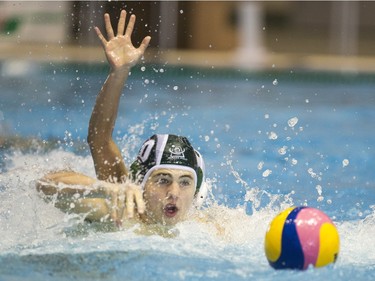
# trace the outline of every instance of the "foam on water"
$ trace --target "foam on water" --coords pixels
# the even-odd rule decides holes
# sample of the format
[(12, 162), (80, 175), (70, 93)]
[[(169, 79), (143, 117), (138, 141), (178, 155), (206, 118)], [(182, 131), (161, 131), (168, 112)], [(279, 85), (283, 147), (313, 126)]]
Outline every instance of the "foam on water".
[[(199, 278), (227, 280), (240, 280), (255, 276), (264, 280), (272, 280), (276, 276), (282, 280), (299, 278), (301, 273), (296, 272), (291, 275), (283, 272), (274, 272), (268, 265), (264, 255), (263, 244), (264, 236), (269, 223), (280, 210), (294, 204), (289, 196), (267, 194), (269, 202), (267, 206), (262, 208), (254, 208), (251, 215), (246, 213), (246, 204), (256, 204), (256, 200), (261, 200), (261, 190), (248, 187), (242, 206), (230, 208), (215, 201), (215, 194), (211, 195), (208, 207), (201, 211), (210, 221), (205, 223), (194, 220), (188, 220), (180, 223), (170, 230), (173, 238), (157, 235), (143, 235), (137, 234), (138, 225), (122, 230), (111, 228), (105, 230), (84, 223), (82, 217), (65, 214), (43, 200), (35, 189), (35, 181), (48, 171), (63, 168), (76, 170), (93, 176), (93, 164), (90, 156), (80, 156), (57, 148), (47, 153), (41, 152), (27, 153), (13, 152), (7, 156), (5, 172), (0, 175), (0, 238), (0, 261), (13, 263), (13, 267), (0, 269), (0, 273), (11, 276), (15, 266), (36, 273), (29, 278), (37, 280), (42, 271), (54, 270), (58, 276), (63, 277), (70, 271), (71, 275), (84, 279), (106, 273), (111, 267), (115, 278), (126, 277), (129, 273), (138, 274), (139, 279), (150, 278), (152, 273), (180, 280)], [(375, 263), (375, 252), (372, 247), (375, 230), (375, 207), (365, 219), (336, 221), (341, 240), (341, 251), (336, 265), (324, 269), (307, 271), (311, 276), (343, 278), (350, 271), (352, 276), (374, 275)], [(133, 269), (144, 265), (150, 269), (142, 273)], [(160, 268), (165, 270), (169, 265), (175, 268), (168, 275), (162, 272)], [(64, 261), (65, 270), (58, 273), (58, 264)], [(84, 260), (80, 269), (79, 260)], [(353, 266), (358, 271), (353, 275)], [(76, 273), (77, 267), (83, 272)]]

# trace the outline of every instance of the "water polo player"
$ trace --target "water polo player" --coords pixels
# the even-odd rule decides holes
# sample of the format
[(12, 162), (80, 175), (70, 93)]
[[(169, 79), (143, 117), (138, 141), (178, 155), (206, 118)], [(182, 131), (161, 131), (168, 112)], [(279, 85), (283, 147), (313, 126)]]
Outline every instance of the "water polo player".
[(179, 221), (183, 220), (194, 203), (199, 205), (204, 198), (206, 190), (202, 186), (204, 174), (204, 167), (202, 158), (185, 137), (173, 135), (155, 135), (146, 140), (139, 152), (137, 159), (130, 167), (130, 173), (126, 167), (120, 151), (112, 138), (112, 134), (116, 119), (120, 97), (131, 67), (135, 65), (143, 55), (151, 39), (150, 35), (144, 38), (139, 48), (135, 48), (131, 41), (131, 36), (135, 22), (135, 16), (131, 15), (126, 27), (126, 12), (122, 10), (118, 21), (117, 34), (115, 36), (108, 13), (104, 15), (105, 25), (108, 41), (97, 27), (95, 29), (104, 49), (109, 64), (111, 68), (109, 75), (97, 97), (89, 124), (88, 135), (88, 142), (94, 162), (97, 179), (92, 178), (82, 174), (70, 171), (61, 171), (49, 173), (37, 182), (37, 189), (47, 195), (51, 195), (58, 199), (54, 205), (65, 211), (86, 214), (86, 220), (101, 221), (110, 219), (120, 224), (129, 219), (138, 219), (147, 223), (159, 223), (172, 225)]

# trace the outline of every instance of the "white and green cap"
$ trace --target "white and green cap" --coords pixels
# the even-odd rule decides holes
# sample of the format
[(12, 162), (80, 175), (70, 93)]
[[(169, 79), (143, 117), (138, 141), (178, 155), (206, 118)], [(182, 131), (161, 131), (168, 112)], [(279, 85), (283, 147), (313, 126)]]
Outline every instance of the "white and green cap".
[(198, 194), (204, 180), (204, 173), (205, 171), (204, 162), (200, 153), (193, 148), (186, 137), (169, 134), (157, 134), (152, 136), (144, 142), (139, 152), (136, 160), (130, 167), (130, 172), (132, 179), (143, 187), (147, 180), (154, 170), (162, 168), (179, 169), (190, 171), (193, 173), (196, 187), (196, 196)]

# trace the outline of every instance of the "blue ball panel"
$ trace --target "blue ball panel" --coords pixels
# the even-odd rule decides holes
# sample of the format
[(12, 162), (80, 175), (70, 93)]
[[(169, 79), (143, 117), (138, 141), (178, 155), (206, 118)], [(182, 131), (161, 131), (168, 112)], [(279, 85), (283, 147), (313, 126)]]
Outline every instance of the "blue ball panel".
[(300, 241), (297, 232), (296, 226), (294, 222), (298, 214), (304, 207), (295, 207), (288, 216), (285, 222), (282, 234), (281, 254), (278, 260), (274, 262), (270, 262), (270, 265), (276, 269), (287, 269), (285, 268), (294, 269), (303, 269), (304, 263), (304, 256)]

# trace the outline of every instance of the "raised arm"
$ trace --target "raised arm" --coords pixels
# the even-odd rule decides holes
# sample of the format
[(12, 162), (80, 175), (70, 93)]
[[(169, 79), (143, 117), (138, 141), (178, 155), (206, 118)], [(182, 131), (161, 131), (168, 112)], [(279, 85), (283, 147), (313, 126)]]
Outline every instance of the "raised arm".
[(107, 181), (118, 182), (124, 181), (127, 174), (127, 170), (120, 151), (112, 138), (112, 134), (117, 116), (120, 97), (129, 74), (130, 68), (137, 63), (144, 53), (151, 39), (150, 35), (144, 38), (139, 48), (135, 48), (131, 41), (131, 37), (135, 22), (135, 15), (131, 15), (127, 27), (126, 24), (126, 11), (122, 10), (119, 19), (117, 29), (117, 33), (115, 36), (108, 13), (104, 15), (105, 26), (108, 39), (105, 39), (99, 28), (95, 27), (95, 30), (101, 42), (111, 69), (107, 79), (98, 95), (89, 123), (88, 136), (88, 142), (94, 162), (96, 172), (98, 179)]

